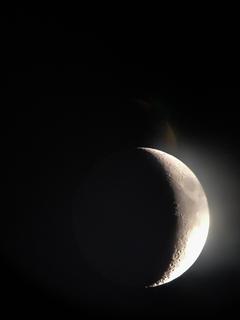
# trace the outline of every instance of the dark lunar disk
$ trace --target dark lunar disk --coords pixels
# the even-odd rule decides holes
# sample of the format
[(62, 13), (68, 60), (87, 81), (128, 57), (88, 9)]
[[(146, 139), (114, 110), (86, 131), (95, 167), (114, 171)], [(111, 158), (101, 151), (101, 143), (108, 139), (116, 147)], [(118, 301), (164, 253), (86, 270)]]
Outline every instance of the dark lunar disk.
[(74, 205), (74, 227), (80, 250), (92, 269), (107, 280), (121, 285), (142, 286), (152, 283), (160, 279), (169, 266), (173, 254), (177, 223), (177, 218), (175, 214), (175, 201), (174, 194), (166, 175), (166, 171), (152, 154), (143, 149), (138, 149), (112, 155), (94, 167), (76, 198)]

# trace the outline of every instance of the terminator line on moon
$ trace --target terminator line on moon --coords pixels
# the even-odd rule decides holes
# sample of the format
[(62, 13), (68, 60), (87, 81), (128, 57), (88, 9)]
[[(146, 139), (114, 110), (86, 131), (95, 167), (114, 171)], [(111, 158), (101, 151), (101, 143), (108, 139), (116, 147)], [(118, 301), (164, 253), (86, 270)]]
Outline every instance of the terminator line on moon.
[(134, 285), (147, 287), (153, 287), (167, 283), (175, 279), (185, 272), (196, 260), (200, 254), (206, 241), (209, 227), (209, 212), (207, 200), (203, 189), (198, 179), (186, 165), (173, 156), (159, 150), (148, 148), (137, 148), (137, 149), (112, 155), (98, 164), (92, 170), (81, 191), (77, 198), (81, 198), (80, 204), (75, 205), (75, 221), (74, 226), (80, 249), (87, 262), (95, 271), (108, 280), (126, 285)]
[[(168, 154), (155, 149), (145, 148), (144, 149), (154, 155), (159, 161), (166, 171), (170, 183), (174, 191), (176, 199), (176, 214), (178, 221), (178, 229), (177, 231), (174, 250), (169, 267), (158, 281), (150, 286), (157, 286), (172, 281), (181, 275), (196, 261), (202, 250), (206, 241), (209, 228), (209, 212), (207, 200), (203, 189), (198, 179), (188, 167), (176, 158)], [(191, 183), (191, 188), (186, 187), (186, 179), (188, 184)]]

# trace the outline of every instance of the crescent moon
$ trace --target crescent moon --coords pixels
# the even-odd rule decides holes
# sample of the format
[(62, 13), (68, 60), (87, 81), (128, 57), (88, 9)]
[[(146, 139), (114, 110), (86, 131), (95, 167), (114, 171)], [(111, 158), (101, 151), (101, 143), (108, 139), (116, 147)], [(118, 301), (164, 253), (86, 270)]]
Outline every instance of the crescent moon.
[(207, 199), (203, 189), (198, 179), (192, 171), (182, 162), (173, 156), (159, 150), (148, 148), (140, 148), (153, 155), (160, 163), (164, 168), (166, 172), (168, 180), (174, 192), (175, 198), (175, 204), (176, 208), (175, 213), (177, 217), (177, 229), (174, 248), (168, 268), (163, 274), (159, 280), (152, 284), (145, 287), (154, 287), (165, 284), (175, 279), (183, 274), (187, 270), (188, 270), (197, 259), (201, 252), (205, 244), (207, 238), (209, 227), (209, 211)]

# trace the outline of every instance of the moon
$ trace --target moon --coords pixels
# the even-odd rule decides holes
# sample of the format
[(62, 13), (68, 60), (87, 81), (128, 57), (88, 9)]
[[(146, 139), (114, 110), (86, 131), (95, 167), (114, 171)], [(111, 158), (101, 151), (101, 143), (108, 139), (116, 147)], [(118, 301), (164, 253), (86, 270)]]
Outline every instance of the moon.
[(176, 234), (174, 250), (168, 268), (157, 282), (156, 282), (150, 286), (153, 287), (167, 283), (182, 275), (184, 272), (188, 270), (197, 259), (201, 252), (206, 242), (209, 229), (209, 211), (207, 199), (203, 189), (199, 181), (192, 171), (182, 162), (178, 159), (164, 152), (155, 149), (145, 148), (143, 149), (145, 150), (153, 155), (165, 169), (169, 183), (174, 191), (176, 204), (176, 210), (175, 214), (177, 218), (177, 223), (178, 225)]
[(187, 271), (200, 255), (206, 241), (209, 228), (209, 212), (207, 199), (203, 189), (197, 177), (185, 164), (175, 157), (159, 150), (148, 148), (138, 148), (125, 152), (117, 153), (99, 162), (92, 168), (76, 198), (74, 205), (74, 230), (81, 254), (93, 273), (111, 282), (123, 285), (138, 286), (148, 288), (165, 284), (177, 278)]

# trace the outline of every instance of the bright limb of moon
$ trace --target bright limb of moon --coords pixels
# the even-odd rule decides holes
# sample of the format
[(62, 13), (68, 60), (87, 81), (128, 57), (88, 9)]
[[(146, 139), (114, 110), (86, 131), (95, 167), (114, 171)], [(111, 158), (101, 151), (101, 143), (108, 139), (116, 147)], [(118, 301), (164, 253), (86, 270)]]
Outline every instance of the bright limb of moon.
[(164, 152), (155, 149), (145, 148), (141, 148), (154, 155), (161, 164), (165, 170), (170, 184), (174, 191), (176, 208), (175, 213), (177, 217), (177, 229), (174, 248), (168, 268), (163, 274), (160, 279), (151, 285), (145, 287), (155, 287), (169, 282), (177, 278), (189, 269), (199, 256), (205, 244), (207, 238), (209, 227), (209, 210), (206, 196), (202, 187), (199, 181), (192, 171), (183, 163), (178, 159)]

